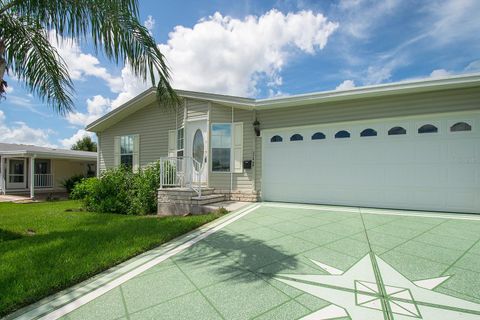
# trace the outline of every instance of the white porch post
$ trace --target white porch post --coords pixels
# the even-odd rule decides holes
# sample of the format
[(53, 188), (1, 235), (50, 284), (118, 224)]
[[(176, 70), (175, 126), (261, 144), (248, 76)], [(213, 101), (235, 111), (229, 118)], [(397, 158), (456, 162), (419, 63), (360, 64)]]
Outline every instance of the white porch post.
[(6, 189), (5, 176), (4, 178), (5, 170), (4, 165), (5, 159), (2, 157), (0, 157), (0, 186), (3, 194), (4, 196), (6, 192), (5, 187)]
[(33, 157), (30, 157), (30, 198), (33, 199), (34, 199), (35, 195), (34, 187), (35, 183), (34, 178), (35, 160), (35, 156), (31, 156)]

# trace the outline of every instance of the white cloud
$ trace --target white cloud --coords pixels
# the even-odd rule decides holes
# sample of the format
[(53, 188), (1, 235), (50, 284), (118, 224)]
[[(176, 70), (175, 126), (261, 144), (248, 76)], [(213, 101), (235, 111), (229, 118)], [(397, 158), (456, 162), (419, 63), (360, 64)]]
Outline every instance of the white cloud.
[(30, 128), (26, 123), (22, 122), (17, 122), (12, 125), (6, 124), (6, 117), (3, 111), (0, 110), (0, 132), (2, 133), (0, 136), (0, 142), (8, 143), (23, 144), (30, 144), (40, 146), (53, 147), (57, 147), (49, 142), (50, 136), (55, 132), (48, 129)]
[(345, 90), (352, 89), (356, 87), (355, 82), (352, 80), (345, 80), (335, 88), (337, 89), (335, 90)]
[[(254, 95), (257, 91), (257, 85), (264, 80), (270, 96), (285, 95), (277, 89), (282, 83), (281, 72), (282, 68), (296, 52), (314, 54), (325, 47), (330, 36), (339, 25), (328, 20), (325, 16), (308, 11), (284, 14), (274, 9), (259, 17), (249, 16), (242, 20), (216, 13), (212, 16), (201, 20), (191, 28), (177, 26), (169, 35), (169, 39), (166, 44), (160, 44), (159, 48), (165, 56), (172, 73), (174, 88), (247, 96)], [(122, 70), (121, 75), (115, 82), (118, 96), (111, 100), (98, 95), (87, 101), (87, 109), (85, 113), (75, 112), (68, 115), (66, 120), (75, 125), (87, 125), (109, 111), (121, 105), (149, 88), (148, 84), (134, 76), (128, 64)], [(74, 65), (73, 69), (79, 75), (92, 75), (94, 71)], [(144, 24), (150, 30), (154, 27), (155, 21), (150, 16)], [(77, 58), (82, 55), (74, 43), (67, 53), (74, 52)], [(94, 62), (93, 67), (98, 68), (98, 64)], [(105, 76), (106, 81), (110, 78)]]
[(126, 102), (133, 98), (150, 87), (147, 83), (144, 82), (140, 79), (134, 76), (133, 71), (132, 73), (131, 69), (128, 65), (123, 68), (121, 73), (122, 85), (122, 89), (118, 96), (111, 102), (112, 109), (116, 108)]
[(476, 0), (438, 0), (425, 6), (425, 10), (430, 13), (433, 21), (428, 21), (426, 28), (427, 33), (440, 44), (447, 44), (451, 42), (466, 39), (477, 39), (476, 42), (480, 39), (478, 31), (480, 28), (480, 19), (478, 18), (480, 10), (480, 1)]
[(338, 5), (338, 15), (342, 17), (342, 23), (340, 30), (346, 34), (355, 38), (362, 39), (369, 38), (373, 31), (376, 26), (387, 18), (390, 14), (394, 13), (398, 6), (402, 4), (402, 0), (384, 0), (380, 1), (374, 0), (341, 0)]
[(150, 15), (146, 18), (148, 19), (144, 21), (144, 25), (150, 33), (152, 33), (155, 26), (155, 19)]
[(480, 60), (475, 60), (468, 64), (467, 67), (465, 67), (464, 71), (470, 73), (476, 72), (480, 72)]
[(68, 114), (66, 118), (71, 124), (85, 126), (100, 117), (106, 113), (111, 110), (111, 100), (100, 95), (96, 95), (91, 99), (87, 99), (87, 113), (76, 112), (72, 112)]
[(50, 41), (67, 64), (70, 76), (74, 80), (85, 80), (85, 76), (90, 76), (97, 77), (105, 81), (112, 92), (120, 92), (122, 88), (122, 80), (120, 77), (116, 77), (110, 74), (108, 70), (100, 65), (100, 61), (93, 55), (83, 53), (77, 42), (76, 42), (71, 38), (63, 38), (60, 36), (56, 37), (54, 31), (50, 31), (49, 37)]
[(160, 49), (166, 57), (172, 72), (174, 86), (183, 89), (247, 96), (255, 95), (259, 81), (265, 81), (269, 87), (275, 87), (282, 83), (281, 70), (295, 52), (314, 54), (325, 47), (329, 38), (339, 25), (330, 21), (320, 13), (316, 14), (311, 11), (284, 14), (276, 10), (271, 10), (259, 17), (249, 16), (242, 20), (222, 15), (218, 12), (211, 16), (201, 20), (191, 28), (178, 26), (170, 33), (168, 43), (160, 45)]
[(72, 146), (74, 144), (79, 140), (86, 136), (89, 136), (93, 138), (96, 136), (93, 133), (85, 131), (84, 129), (80, 129), (70, 137), (69, 138), (61, 139), (60, 142), (63, 147), (67, 149), (70, 149)]
[(434, 79), (438, 79), (447, 77), (451, 75), (452, 75), (452, 73), (444, 69), (436, 69), (432, 71), (430, 75), (430, 78)]

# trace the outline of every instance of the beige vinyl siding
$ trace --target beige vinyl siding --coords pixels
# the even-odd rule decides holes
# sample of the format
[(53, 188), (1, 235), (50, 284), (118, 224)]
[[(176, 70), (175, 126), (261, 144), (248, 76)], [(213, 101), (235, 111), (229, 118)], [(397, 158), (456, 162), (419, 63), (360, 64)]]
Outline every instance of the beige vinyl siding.
[[(253, 190), (253, 169), (249, 170), (245, 170), (241, 173), (232, 173), (232, 185), (231, 182), (231, 173), (221, 172), (211, 172), (211, 168), (209, 168), (209, 186), (221, 190), (230, 190), (231, 186), (233, 190)], [(253, 122), (253, 112), (251, 111), (239, 109), (233, 109), (233, 122), (243, 122), (243, 160), (253, 160), (254, 152), (254, 133), (252, 124)], [(216, 104), (212, 104), (210, 115), (210, 124), (217, 123), (232, 123), (232, 108)], [(209, 150), (209, 159), (211, 159), (211, 150)]]
[(139, 161), (141, 167), (158, 160), (162, 156), (167, 156), (168, 150), (168, 131), (176, 128), (177, 121), (180, 122), (175, 111), (165, 109), (158, 107), (155, 103), (136, 112), (102, 132), (98, 133), (101, 148), (100, 153), (99, 169), (102, 171), (106, 169), (114, 167), (114, 140), (115, 136), (139, 134), (140, 138), (140, 150)]
[(204, 101), (198, 100), (187, 99), (186, 104), (187, 102), (187, 118), (192, 118), (207, 117), (208, 113), (208, 102)]
[(177, 124), (178, 128), (180, 128), (184, 126), (184, 117), (185, 105), (182, 103), (177, 107), (176, 118), (175, 120)]
[[(85, 175), (87, 172), (87, 163), (95, 164), (95, 161), (83, 161), (60, 159), (51, 159), (51, 171), (53, 175), (54, 183), (54, 190), (64, 191), (65, 189), (62, 183), (67, 179), (75, 175)], [(40, 188), (36, 190), (41, 190)]]
[(326, 103), (319, 105), (300, 106), (257, 111), (257, 117), (261, 124), (262, 129), (289, 127), (338, 122), (404, 116), (480, 109), (480, 91), (477, 87), (472, 89), (452, 90), (440, 92), (403, 95), (386, 97), (357, 99), (352, 101)]
[[(344, 102), (334, 102), (317, 105), (301, 106), (257, 111), (257, 117), (261, 125), (261, 129), (269, 129), (310, 125), (348, 121), (375, 119), (406, 116), (474, 110), (480, 110), (480, 90), (476, 88), (468, 88), (429, 93), (422, 93), (376, 98), (367, 98)], [(257, 139), (256, 148), (257, 152), (256, 181), (256, 189), (261, 190), (261, 139)]]

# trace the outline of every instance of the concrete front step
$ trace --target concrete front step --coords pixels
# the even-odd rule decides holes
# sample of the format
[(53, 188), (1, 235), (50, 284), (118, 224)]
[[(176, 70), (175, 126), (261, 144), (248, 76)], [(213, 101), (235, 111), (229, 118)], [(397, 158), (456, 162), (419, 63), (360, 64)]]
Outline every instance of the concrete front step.
[(197, 192), (188, 188), (166, 188), (158, 190), (158, 215), (172, 215), (195, 214), (202, 213), (203, 206), (225, 201), (225, 194), (214, 193), (214, 188), (202, 188), (201, 196), (198, 196)]
[[(159, 193), (166, 194), (174, 196), (196, 196), (197, 192), (189, 188), (165, 188), (161, 189), (157, 189)], [(209, 195), (214, 193), (214, 188), (202, 188), (202, 195)]]
[(217, 194), (203, 195), (203, 193), (201, 197), (197, 196), (191, 198), (193, 206), (194, 205), (199, 205), (201, 206), (215, 203), (224, 201), (225, 200), (225, 196), (221, 194)]

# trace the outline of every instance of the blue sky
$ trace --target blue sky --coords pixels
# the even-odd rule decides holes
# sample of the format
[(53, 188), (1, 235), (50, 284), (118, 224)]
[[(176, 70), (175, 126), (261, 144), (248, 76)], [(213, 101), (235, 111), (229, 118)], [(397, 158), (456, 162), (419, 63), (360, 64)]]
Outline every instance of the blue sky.
[[(440, 77), (456, 74), (480, 72), (480, 0), (442, 0), (434, 1), (388, 0), (379, 1), (359, 0), (318, 1), (300, 0), (174, 1), (140, 0), (141, 21), (147, 24), (165, 56), (172, 71), (174, 87), (183, 89), (255, 97), (267, 97), (339, 89), (419, 78)], [(0, 141), (69, 148), (75, 140), (85, 134), (84, 126), (144, 90), (148, 86), (132, 76), (127, 67), (114, 65), (101, 56), (97, 56), (88, 45), (80, 47), (68, 38), (55, 45), (68, 65), (76, 90), (75, 100), (76, 111), (64, 117), (55, 114), (49, 107), (33, 97), (12, 77), (7, 79), (10, 87), (6, 99), (0, 102)]]

